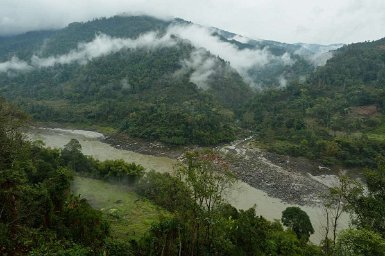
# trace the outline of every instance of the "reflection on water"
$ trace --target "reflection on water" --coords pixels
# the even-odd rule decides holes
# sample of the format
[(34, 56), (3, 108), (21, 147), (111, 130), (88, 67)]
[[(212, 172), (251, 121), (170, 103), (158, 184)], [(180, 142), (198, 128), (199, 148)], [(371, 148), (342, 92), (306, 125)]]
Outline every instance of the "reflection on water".
[[(77, 130), (51, 129), (39, 129), (31, 129), (27, 134), (27, 137), (32, 140), (42, 140), (48, 147), (57, 148), (61, 148), (73, 138), (77, 139), (81, 143), (83, 153), (94, 157), (100, 160), (115, 159), (122, 159), (129, 162), (134, 162), (140, 164), (149, 170), (154, 170), (160, 172), (171, 172), (177, 160), (165, 157), (152, 156), (114, 148), (111, 146), (98, 140), (103, 135), (96, 133), (87, 131)], [(233, 205), (239, 209), (248, 209), (256, 205), (256, 211), (258, 215), (262, 215), (271, 220), (280, 219), (282, 211), (288, 207), (293, 205), (285, 203), (279, 199), (268, 196), (265, 192), (254, 188), (243, 182), (238, 181), (233, 190), (227, 196), (228, 201)], [(325, 221), (322, 208), (318, 207), (299, 206), (308, 213), (315, 230), (315, 234), (311, 236), (311, 240), (316, 243), (319, 243), (323, 237), (323, 233)], [(346, 228), (348, 221), (348, 215), (343, 215), (341, 219), (341, 227)]]

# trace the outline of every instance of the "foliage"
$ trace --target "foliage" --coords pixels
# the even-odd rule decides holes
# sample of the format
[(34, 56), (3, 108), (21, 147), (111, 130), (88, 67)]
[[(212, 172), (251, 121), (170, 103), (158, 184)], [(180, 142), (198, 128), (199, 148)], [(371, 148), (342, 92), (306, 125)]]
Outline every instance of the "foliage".
[(144, 173), (144, 167), (140, 165), (133, 163), (127, 163), (122, 160), (106, 160), (101, 162), (90, 157), (83, 155), (81, 151), (81, 145), (77, 139), (71, 139), (64, 147), (61, 152), (61, 157), (62, 163), (78, 173), (98, 178), (125, 183), (134, 184)]
[(164, 174), (158, 173), (154, 171), (150, 171), (145, 174), (143, 178), (140, 179), (135, 189), (138, 194), (150, 200), (168, 210), (172, 211), (176, 211), (182, 207), (183, 203), (185, 204), (190, 202), (190, 197), (188, 189), (183, 182), (167, 173)]
[(0, 255), (23, 255), (29, 252), (37, 254), (51, 254), (56, 253), (77, 255), (75, 253), (97, 252), (102, 248), (104, 239), (108, 234), (108, 224), (104, 222), (100, 213), (89, 206), (86, 201), (75, 198), (70, 194), (70, 185), (73, 176), (71, 170), (61, 164), (60, 151), (43, 148), (40, 143), (31, 143), (23, 140), (19, 132), (21, 115), (11, 106), (1, 101), (0, 112), (5, 113), (2, 117), (3, 121), (0, 128), (0, 139), (4, 150), (1, 154), (0, 167)]
[(378, 256), (385, 255), (385, 240), (378, 234), (372, 231), (364, 229), (348, 229), (340, 233), (338, 238), (335, 250), (335, 255), (340, 256), (361, 256), (374, 255)]
[[(173, 145), (197, 144), (208, 145), (231, 141), (234, 137), (234, 113), (239, 110), (243, 102), (251, 97), (252, 91), (243, 81), (237, 72), (231, 68), (229, 64), (207, 52), (202, 53), (208, 58), (213, 58), (217, 64), (207, 82), (207, 89), (201, 89), (189, 81), (189, 77), (194, 71), (182, 66), (183, 60), (188, 59), (195, 48), (185, 41), (175, 39), (178, 44), (174, 47), (168, 47), (148, 49), (123, 50), (113, 54), (93, 59), (82, 65), (76, 63), (36, 69), (11, 75), (4, 73), (0, 74), (0, 93), (16, 103), (25, 111), (31, 114), (34, 119), (40, 121), (51, 121), (63, 123), (74, 123), (86, 125), (96, 124), (121, 130), (135, 137), (158, 140)], [(164, 31), (169, 22), (143, 16), (133, 17), (117, 17), (103, 18), (84, 23), (74, 23), (63, 29), (51, 34), (41, 52), (42, 56), (50, 56), (67, 53), (76, 47), (78, 43), (91, 41), (97, 31), (113, 36), (135, 38), (141, 34), (153, 30)]]
[(184, 165), (179, 166), (176, 170), (174, 176), (152, 172), (148, 173), (139, 181), (137, 189), (138, 193), (168, 209), (173, 213), (173, 218), (165, 218), (158, 223), (154, 223), (149, 233), (142, 238), (135, 246), (135, 254), (140, 255), (204, 255), (208, 254), (219, 255), (322, 255), (319, 248), (300, 241), (291, 231), (285, 231), (280, 223), (271, 223), (261, 216), (257, 216), (254, 208), (239, 211), (224, 201), (223, 196), (225, 191), (233, 182), (232, 176), (228, 173), (226, 162), (215, 152), (205, 150), (188, 152), (185, 157)]
[[(376, 139), (374, 130), (380, 127), (384, 119), (380, 107), (383, 98), (377, 96), (383, 94), (383, 89), (379, 87), (375, 88), (365, 88), (353, 85), (345, 88), (319, 85), (315, 85), (310, 83), (303, 85), (294, 83), (283, 89), (278, 90), (272, 89), (261, 92), (245, 107), (242, 119), (242, 126), (254, 129), (256, 134), (255, 139), (267, 148), (280, 154), (286, 154), (294, 156), (304, 156), (310, 159), (318, 160), (327, 165), (344, 165), (350, 167), (357, 167), (374, 166), (376, 156), (385, 154), (384, 147), (385, 141)], [(356, 103), (351, 95), (354, 90), (361, 96), (366, 95), (372, 98), (371, 102), (364, 103)], [(377, 91), (372, 96), (373, 90)]]
[(377, 169), (367, 170), (365, 174), (368, 190), (366, 193), (363, 187), (358, 184), (346, 193), (345, 197), (346, 197), (349, 203), (349, 210), (355, 214), (355, 224), (359, 227), (377, 232), (383, 236), (385, 236), (385, 218), (383, 214), (385, 210), (385, 195), (384, 191), (385, 183), (385, 162), (383, 158), (378, 158)]
[(132, 191), (132, 186), (119, 183), (112, 183), (107, 181), (80, 176), (76, 176), (71, 187), (74, 194), (80, 194), (82, 198), (87, 198), (91, 206), (102, 211), (104, 218), (108, 221), (110, 228), (110, 236), (107, 240), (107, 244), (111, 244), (122, 243), (129, 244), (131, 240), (138, 240), (148, 232), (152, 224), (158, 222), (161, 218), (170, 216), (171, 214), (158, 205), (154, 204)]
[(314, 229), (306, 212), (305, 212), (298, 207), (287, 207), (282, 213), (282, 224), (288, 227), (296, 234), (297, 238), (306, 242), (309, 240), (310, 235), (314, 233)]

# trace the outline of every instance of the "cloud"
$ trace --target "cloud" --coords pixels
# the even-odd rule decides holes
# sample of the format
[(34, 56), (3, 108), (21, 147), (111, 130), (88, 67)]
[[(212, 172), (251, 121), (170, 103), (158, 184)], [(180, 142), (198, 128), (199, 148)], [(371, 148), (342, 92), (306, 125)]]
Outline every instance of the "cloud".
[(153, 49), (159, 47), (173, 47), (177, 42), (168, 35), (160, 36), (155, 32), (151, 32), (144, 34), (135, 39), (125, 38), (114, 38), (104, 34), (95, 35), (95, 39), (90, 42), (84, 43), (79, 43), (77, 48), (71, 51), (67, 54), (56, 56), (52, 56), (44, 58), (34, 55), (32, 57), (29, 65), (26, 61), (20, 60), (16, 57), (12, 57), (12, 59), (6, 62), (0, 63), (0, 72), (17, 71), (26, 71), (31, 70), (34, 68), (41, 68), (50, 67), (61, 63), (61, 65), (75, 63), (84, 64), (93, 59), (115, 53), (125, 49), (133, 49), (142, 48)]
[(185, 74), (191, 72), (190, 77), (190, 82), (196, 84), (199, 88), (204, 89), (208, 89), (208, 82), (210, 77), (218, 66), (218, 61), (214, 58), (208, 54), (208, 52), (201, 48), (195, 50), (191, 52), (189, 59), (184, 59), (181, 63), (183, 67), (174, 74), (176, 75)]
[(337, 44), (333, 45), (325, 46), (306, 44), (300, 44), (301, 47), (297, 50), (294, 53), (304, 58), (315, 66), (322, 66), (326, 64), (327, 60), (328, 60), (333, 57), (333, 51), (343, 46), (342, 44)]
[(150, 32), (140, 36), (136, 39), (125, 38), (113, 38), (104, 34), (97, 35), (93, 41), (86, 43), (80, 43), (76, 50), (72, 50), (67, 54), (59, 56), (53, 56), (45, 58), (41, 58), (35, 55), (31, 59), (32, 66), (37, 67), (49, 67), (58, 64), (69, 64), (75, 62), (82, 64), (84, 64), (93, 59), (115, 53), (125, 49), (147, 48), (168, 47), (174, 46), (176, 42), (167, 35), (160, 38), (156, 32)]
[(26, 62), (21, 60), (16, 57), (12, 57), (11, 60), (1, 63), (0, 64), (0, 73), (3, 72), (5, 73), (19, 71), (27, 71), (32, 69), (32, 67)]
[(253, 69), (259, 69), (271, 63), (280, 63), (284, 65), (292, 65), (294, 61), (287, 52), (281, 56), (276, 56), (271, 53), (268, 48), (260, 49), (238, 49), (235, 45), (221, 40), (217, 37), (212, 35), (212, 31), (211, 30), (201, 26), (188, 24), (190, 25), (182, 25), (170, 26), (167, 33), (189, 41), (194, 46), (199, 49), (204, 48), (205, 49), (215, 56), (218, 56), (229, 63), (247, 82), (253, 84), (253, 80), (249, 75), (249, 71)]
[(74, 21), (86, 21), (98, 17), (112, 16), (124, 12), (139, 14), (144, 13), (161, 17), (180, 17), (207, 26), (213, 26), (244, 35), (250, 38), (258, 38), (295, 43), (299, 42), (316, 43), (347, 43), (377, 39), (385, 36), (385, 29), (383, 25), (385, 20), (385, 0), (372, 0), (368, 1), (358, 0), (315, 0), (311, 1), (303, 0), (284, 1), (280, 0), (193, 0), (146, 0), (108, 0), (66, 0), (62, 1), (44, 0), (1, 0), (0, 5), (0, 35), (13, 34), (31, 30), (61, 28)]
[(43, 68), (74, 63), (85, 64), (93, 59), (111, 54), (127, 49), (131, 49), (144, 48), (153, 49), (161, 47), (171, 47), (176, 45), (181, 39), (193, 45), (196, 49), (191, 54), (189, 58), (181, 61), (182, 65), (182, 72), (191, 72), (190, 81), (194, 83), (201, 88), (207, 88), (207, 82), (218, 63), (216, 58), (211, 57), (209, 53), (226, 61), (243, 77), (245, 81), (255, 86), (253, 79), (250, 75), (251, 71), (260, 69), (271, 63), (278, 63), (284, 65), (292, 65), (294, 62), (289, 53), (286, 53), (281, 56), (275, 56), (267, 48), (261, 49), (239, 49), (233, 44), (220, 40), (220, 38), (212, 34), (213, 30), (201, 26), (189, 24), (190, 25), (171, 25), (164, 34), (160, 35), (155, 31), (144, 34), (135, 39), (127, 38), (116, 38), (103, 34), (99, 34), (95, 36), (94, 41), (79, 43), (76, 49), (74, 49), (63, 55), (44, 57), (33, 55), (29, 63), (13, 58), (9, 61), (4, 63), (0, 63), (0, 72), (28, 70), (35, 68)]

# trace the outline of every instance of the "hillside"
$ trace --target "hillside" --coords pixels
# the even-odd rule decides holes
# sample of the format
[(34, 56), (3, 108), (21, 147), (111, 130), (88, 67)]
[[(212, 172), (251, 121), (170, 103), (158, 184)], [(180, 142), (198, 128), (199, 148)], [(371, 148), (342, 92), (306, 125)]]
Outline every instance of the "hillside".
[(288, 154), (307, 157), (311, 159), (319, 160), (328, 165), (340, 164), (351, 167), (356, 166), (364, 167), (369, 166), (375, 166), (376, 159), (384, 155), (385, 138), (384, 133), (384, 101), (385, 97), (384, 82), (385, 53), (383, 49), (384, 39), (377, 41), (354, 44), (345, 46), (336, 51), (334, 57), (329, 60), (326, 65), (317, 69), (305, 83), (294, 83), (281, 90), (266, 90), (254, 98), (245, 109), (243, 124), (247, 127), (253, 127), (257, 133), (257, 139), (270, 149), (282, 154)]
[(246, 39), (231, 33), (214, 28), (207, 28), (179, 19), (166, 21), (146, 16), (116, 16), (109, 18), (102, 18), (83, 23), (72, 23), (62, 30), (42, 32), (32, 32), (12, 37), (0, 38), (0, 58), (4, 60), (0, 65), (0, 94), (16, 103), (38, 121), (44, 121), (108, 127), (127, 133), (131, 136), (160, 141), (171, 144), (195, 144), (208, 145), (231, 141), (237, 132), (236, 121), (241, 115), (242, 106), (252, 98), (256, 88), (284, 87), (290, 80), (302, 80), (312, 72), (316, 65), (310, 61), (309, 56), (314, 56), (320, 52), (307, 50), (302, 45), (291, 45), (271, 41)]

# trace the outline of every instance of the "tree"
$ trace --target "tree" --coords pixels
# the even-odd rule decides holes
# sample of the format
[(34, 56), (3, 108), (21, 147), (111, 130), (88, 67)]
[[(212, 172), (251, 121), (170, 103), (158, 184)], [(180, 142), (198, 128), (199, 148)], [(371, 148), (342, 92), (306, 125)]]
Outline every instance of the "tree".
[(367, 170), (365, 174), (368, 191), (364, 191), (363, 187), (357, 184), (353, 192), (348, 193), (344, 196), (348, 199), (350, 209), (355, 215), (354, 223), (360, 227), (375, 231), (379, 233), (383, 236), (385, 236), (385, 214), (384, 216), (385, 209), (385, 158), (381, 157), (377, 159), (377, 168), (372, 170)]
[(314, 233), (314, 229), (309, 218), (309, 217), (306, 212), (302, 210), (298, 207), (287, 207), (282, 213), (282, 218), (281, 220), (284, 226), (286, 226), (292, 230), (297, 236), (297, 238), (305, 242), (309, 240), (310, 235)]
[[(347, 211), (349, 206), (347, 197), (348, 194), (352, 195), (353, 193), (359, 185), (359, 184), (345, 175), (339, 175), (338, 185), (329, 189), (328, 193), (323, 196), (323, 200), (324, 208), (326, 216), (325, 235), (324, 244), (324, 249), (326, 253), (331, 253), (331, 244), (334, 248), (336, 241), (337, 237), (337, 233), (339, 221), (343, 213)], [(332, 232), (332, 239), (330, 242), (329, 232)], [(332, 244), (329, 243), (332, 242)]]
[(335, 251), (335, 256), (367, 256), (371, 255), (376, 256), (385, 256), (385, 241), (379, 234), (369, 230), (363, 229), (349, 229), (340, 233), (337, 240)]
[(226, 190), (230, 188), (235, 181), (234, 175), (233, 177), (226, 162), (220, 155), (211, 150), (190, 151), (185, 154), (186, 160), (184, 165), (180, 165), (176, 170), (176, 175), (180, 180), (184, 182), (189, 190), (192, 201), (197, 203), (191, 205), (189, 220), (191, 220), (192, 235), (191, 248), (193, 253), (196, 249), (202, 238), (208, 252), (210, 252), (212, 247), (216, 224), (217, 220), (216, 215), (216, 211), (223, 202), (223, 197)]
[(85, 156), (81, 153), (82, 147), (80, 143), (77, 139), (71, 139), (64, 147), (61, 152), (61, 156), (65, 165), (66, 165), (76, 172), (87, 171), (88, 167), (87, 164), (88, 162)]

